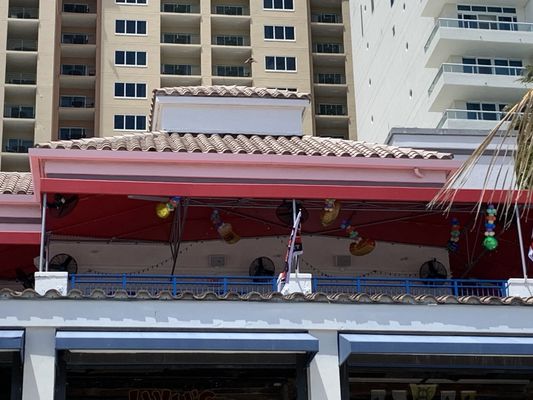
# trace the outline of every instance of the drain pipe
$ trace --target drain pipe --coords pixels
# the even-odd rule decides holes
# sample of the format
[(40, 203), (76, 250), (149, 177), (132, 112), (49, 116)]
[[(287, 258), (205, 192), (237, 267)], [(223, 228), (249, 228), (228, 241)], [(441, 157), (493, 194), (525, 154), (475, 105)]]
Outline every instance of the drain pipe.
[(39, 272), (43, 272), (44, 261), (44, 257), (45, 235), (46, 213), (47, 196), (47, 192), (43, 194), (42, 213), (42, 220), (40, 244), (39, 268)]

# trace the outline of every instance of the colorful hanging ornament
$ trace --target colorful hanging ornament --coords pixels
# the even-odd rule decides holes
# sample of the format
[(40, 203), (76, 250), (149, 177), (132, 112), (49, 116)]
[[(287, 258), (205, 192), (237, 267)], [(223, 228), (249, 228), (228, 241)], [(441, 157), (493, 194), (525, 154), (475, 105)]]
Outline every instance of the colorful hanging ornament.
[(156, 214), (159, 218), (164, 219), (168, 218), (170, 215), (178, 206), (181, 198), (179, 196), (175, 196), (173, 197), (172, 197), (165, 203), (162, 202), (157, 204), (155, 208), (156, 212)]
[(240, 240), (240, 236), (235, 233), (232, 228), (232, 225), (228, 223), (224, 223), (221, 218), (219, 211), (215, 209), (211, 215), (211, 220), (221, 238), (229, 244), (235, 244)]
[(496, 218), (497, 212), (493, 204), (489, 204), (486, 211), (485, 236), (483, 241), (483, 245), (487, 250), (491, 251), (495, 250), (498, 246), (498, 241), (495, 236)]
[(362, 238), (352, 225), (345, 219), (341, 224), (341, 228), (345, 230), (349, 238), (353, 240), (349, 248), (350, 253), (355, 256), (363, 256), (373, 251), (376, 245), (375, 241), (370, 239)]
[(320, 218), (322, 226), (326, 227), (332, 224), (337, 218), (339, 214), (341, 207), (341, 203), (334, 199), (325, 199), (323, 210)]
[(456, 218), (452, 218), (451, 223), (450, 239), (449, 240), (447, 244), (447, 247), (448, 251), (454, 253), (458, 251), (459, 247), (459, 239), (461, 231), (460, 230), (460, 223), (458, 219)]

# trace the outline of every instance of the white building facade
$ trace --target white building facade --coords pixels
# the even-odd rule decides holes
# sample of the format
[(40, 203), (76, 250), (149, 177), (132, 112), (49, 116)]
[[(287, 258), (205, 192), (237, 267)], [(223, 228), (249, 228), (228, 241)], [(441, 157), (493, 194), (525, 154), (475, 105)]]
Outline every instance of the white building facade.
[(358, 132), (361, 140), (384, 142), (393, 127), (471, 129), (490, 130), (501, 117), (504, 106), (519, 100), (527, 86), (519, 80), (525, 66), (530, 65), (533, 48), (533, 0), (486, 0), (456, 1), (448, 0), (394, 1), (356, 0), (351, 3), (353, 55), (357, 61), (354, 68)]

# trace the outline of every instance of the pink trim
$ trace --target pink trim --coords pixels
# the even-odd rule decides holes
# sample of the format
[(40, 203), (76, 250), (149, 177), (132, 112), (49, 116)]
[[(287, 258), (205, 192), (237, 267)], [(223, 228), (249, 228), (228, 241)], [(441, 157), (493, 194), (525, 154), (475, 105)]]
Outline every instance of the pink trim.
[(40, 244), (40, 232), (32, 232), (34, 231), (26, 232), (12, 232), (0, 231), (0, 244), (31, 244), (36, 245)]

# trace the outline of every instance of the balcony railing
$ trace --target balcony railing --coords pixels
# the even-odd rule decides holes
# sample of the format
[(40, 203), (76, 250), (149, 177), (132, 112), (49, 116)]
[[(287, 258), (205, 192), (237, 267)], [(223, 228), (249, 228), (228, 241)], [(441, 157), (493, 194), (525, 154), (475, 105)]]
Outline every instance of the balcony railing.
[(187, 14), (192, 13), (198, 13), (200, 12), (199, 5), (185, 4), (165, 3), (161, 3), (161, 12), (172, 13), (183, 13)]
[(196, 75), (200, 75), (200, 66), (184, 64), (161, 64), (161, 74), (168, 75), (180, 75), (185, 76)]
[[(94, 290), (101, 290), (107, 295), (113, 295), (120, 290), (130, 295), (134, 295), (141, 291), (145, 291), (154, 296), (166, 291), (174, 296), (186, 292), (197, 294), (213, 292), (219, 295), (225, 295), (230, 293), (243, 294), (254, 292), (265, 294), (278, 292), (277, 277), (221, 276), (186, 276), (164, 275), (116, 274), (71, 274), (69, 278), (69, 290), (76, 289), (87, 295)], [(484, 296), (507, 297), (508, 287), (507, 281), (501, 280), (436, 279), (334, 277), (312, 278), (312, 291), (330, 294), (352, 294), (365, 293), (370, 295), (377, 294), (400, 295), (400, 294), (441, 296), (445, 295), (464, 296)]]
[(469, 20), (457, 19), (439, 18), (436, 23), (425, 45), (425, 51), (428, 50), (434, 38), (441, 27), (446, 28), (477, 29), (488, 30), (505, 31), (528, 32), (533, 32), (533, 23), (515, 22), (482, 21), (478, 20)]
[(178, 44), (200, 44), (200, 34), (180, 33), (163, 33), (161, 36), (161, 43)]
[(428, 91), (430, 96), (439, 80), (444, 73), (478, 74), (487, 75), (513, 76), (518, 77), (522, 76), (525, 71), (525, 67), (513, 67), (492, 65), (470, 64), (448, 63), (441, 64), (441, 66)]
[(75, 274), (69, 276), (69, 289), (77, 289), (88, 295), (95, 289), (103, 290), (108, 295), (112, 295), (118, 290), (123, 290), (132, 295), (141, 290), (146, 291), (153, 295), (166, 291), (175, 295), (185, 292), (191, 292), (197, 294), (212, 292), (222, 295), (229, 293), (245, 294), (251, 292), (257, 292), (265, 294), (277, 291), (277, 278), (273, 277), (205, 276), (146, 275), (113, 274)]
[(36, 75), (37, 74), (28, 72), (29, 73), (22, 73), (24, 72), (17, 73), (11, 72), (7, 72), (6, 75), (6, 84), (30, 85), (36, 84)]
[(31, 39), (7, 39), (7, 50), (18, 51), (37, 51), (37, 40)]
[(347, 115), (347, 108), (345, 105), (339, 104), (319, 104), (317, 108), (317, 112), (315, 112), (319, 115), (330, 116), (343, 116)]
[(344, 48), (343, 44), (337, 43), (318, 43), (313, 45), (313, 52), (318, 53), (339, 54), (344, 53)]
[(68, 128), (60, 128), (59, 130), (59, 134), (58, 136), (59, 140), (75, 140), (85, 138), (92, 135), (89, 134), (86, 128), (85, 128), (66, 127)]
[(83, 96), (60, 96), (60, 103), (59, 107), (64, 108), (94, 108), (94, 100)]
[(495, 111), (473, 110), (449, 109), (444, 112), (442, 117), (437, 127), (438, 130), (443, 127), (445, 123), (449, 120), (460, 120), (483, 121), (500, 121), (508, 113), (501, 111)]
[(377, 294), (399, 295), (400, 294), (441, 296), (445, 295), (464, 296), (485, 296), (506, 297), (508, 292), (508, 285), (507, 281), (499, 280), (479, 280), (457, 279), (420, 279), (388, 278), (378, 278), (356, 277), (352, 278), (336, 277), (322, 277), (320, 278), (313, 278), (313, 292), (320, 292), (328, 294), (346, 293), (348, 294), (365, 293), (370, 295)]
[(83, 45), (88, 44), (95, 44), (95, 36), (93, 35), (84, 34), (68, 33), (63, 33), (61, 39), (61, 43), (64, 44), (79, 44)]
[(213, 8), (213, 14), (224, 15), (238, 16), (249, 15), (249, 9), (245, 7), (241, 6), (218, 5), (217, 5)]
[(319, 73), (314, 75), (314, 82), (318, 84), (345, 84), (346, 82), (345, 77), (343, 74), (331, 73)]
[(245, 67), (239, 66), (230, 66), (218, 65), (213, 68), (213, 76), (230, 77), (250, 77), (251, 73), (250, 69)]
[(250, 46), (250, 38), (242, 36), (224, 35), (218, 35), (213, 37), (212, 42), (213, 45), (230, 46)]
[(344, 21), (342, 21), (342, 16), (338, 14), (332, 13), (313, 13), (311, 16), (311, 22), (326, 23), (333, 23), (340, 24)]
[(9, 18), (24, 19), (38, 19), (39, 15), (39, 9), (37, 8), (19, 7), (10, 7), (9, 10)]
[(5, 148), (4, 147), (5, 152), (14, 153), (27, 153), (29, 148), (33, 147), (34, 144), (32, 140), (16, 139), (8, 139)]
[(88, 5), (84, 4), (69, 4), (65, 3), (63, 6), (63, 12), (74, 13), (89, 13), (90, 9)]
[(70, 64), (62, 64), (61, 67), (61, 75), (82, 76), (94, 76), (96, 72), (94, 67), (93, 66)]
[(33, 119), (35, 116), (35, 109), (33, 106), (13, 105), (6, 105), (4, 108), (4, 117), (7, 118)]

